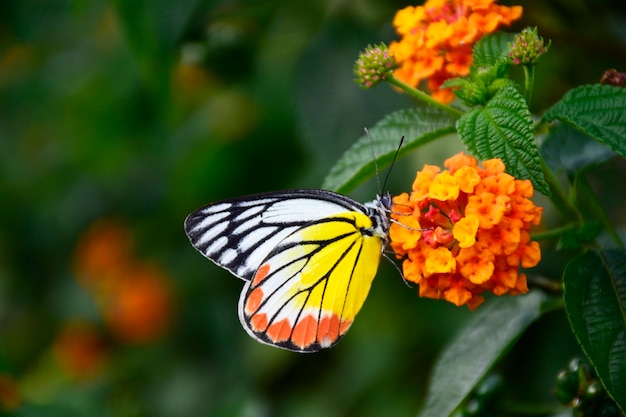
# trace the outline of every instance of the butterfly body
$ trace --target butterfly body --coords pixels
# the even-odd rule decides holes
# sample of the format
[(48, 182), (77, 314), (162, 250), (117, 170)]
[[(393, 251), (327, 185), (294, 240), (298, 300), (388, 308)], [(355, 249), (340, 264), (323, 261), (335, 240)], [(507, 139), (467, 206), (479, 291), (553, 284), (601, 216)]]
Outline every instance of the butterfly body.
[(185, 221), (185, 230), (193, 246), (206, 257), (245, 281), (239, 302), (239, 315), (242, 325), (252, 337), (264, 343), (299, 352), (312, 352), (335, 345), (349, 328), (366, 298), (377, 270), (380, 258), (386, 242), (389, 225), (388, 213), (390, 200), (386, 195), (366, 204), (362, 204), (340, 194), (323, 190), (292, 190), (260, 194), (223, 201), (206, 206), (190, 214)]

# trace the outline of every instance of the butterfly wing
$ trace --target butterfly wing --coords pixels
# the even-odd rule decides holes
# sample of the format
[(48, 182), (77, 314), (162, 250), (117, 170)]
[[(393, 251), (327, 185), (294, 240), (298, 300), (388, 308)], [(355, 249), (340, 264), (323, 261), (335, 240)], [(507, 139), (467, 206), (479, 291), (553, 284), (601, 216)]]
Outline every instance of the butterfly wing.
[(207, 258), (243, 280), (250, 280), (274, 247), (287, 236), (310, 222), (348, 211), (364, 211), (363, 205), (340, 194), (322, 190), (290, 190), (286, 191), (266, 193), (232, 199), (210, 204), (191, 213), (185, 220), (185, 231), (192, 245)]
[(251, 336), (264, 343), (299, 352), (311, 352), (335, 345), (348, 329), (366, 298), (377, 270), (388, 226), (383, 210), (368, 210), (365, 206), (342, 195), (322, 190), (295, 190), (286, 192), (269, 193), (216, 203), (205, 207), (193, 213), (186, 219), (185, 228), (192, 244), (205, 256), (247, 282), (241, 294), (239, 313), (242, 324)]

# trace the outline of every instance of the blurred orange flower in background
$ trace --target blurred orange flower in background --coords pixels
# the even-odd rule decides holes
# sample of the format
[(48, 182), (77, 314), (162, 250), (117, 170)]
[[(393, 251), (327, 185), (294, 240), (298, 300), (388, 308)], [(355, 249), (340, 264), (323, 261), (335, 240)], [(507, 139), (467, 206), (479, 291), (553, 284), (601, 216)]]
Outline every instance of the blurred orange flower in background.
[(162, 336), (169, 326), (171, 313), (171, 291), (168, 277), (153, 265), (141, 264), (136, 264), (126, 271), (128, 279), (123, 279), (118, 282), (115, 291), (107, 301), (103, 311), (105, 322), (116, 337), (121, 340), (128, 343), (142, 343), (154, 340)]
[(530, 240), (529, 228), (540, 223), (543, 208), (534, 205), (531, 200), (534, 190), (529, 180), (518, 180), (505, 172), (505, 167), (500, 159), (484, 160), (482, 169), (475, 158), (460, 153), (445, 161), (446, 171), (436, 166), (427, 165), (416, 175), (411, 194), (404, 193), (393, 198), (392, 216), (394, 220), (390, 228), (390, 245), (399, 259), (403, 259), (403, 271), (406, 279), (420, 285), (420, 296), (446, 300), (458, 306), (466, 304), (473, 310), (484, 301), (483, 292), (488, 291), (498, 295), (508, 294), (515, 295), (528, 292), (525, 274), (519, 272), (520, 265), (526, 268), (535, 266), (541, 259), (539, 243)]
[(82, 237), (76, 249), (74, 269), (77, 280), (94, 298), (110, 331), (119, 341), (127, 343), (144, 343), (153, 341), (161, 337), (169, 327), (173, 311), (173, 300), (169, 276), (156, 266), (135, 258), (132, 249), (132, 234), (123, 224), (110, 220), (101, 220), (92, 225)]
[(11, 375), (0, 372), (0, 415), (4, 411), (11, 411), (18, 407), (22, 401), (22, 395), (16, 381)]
[(63, 370), (71, 377), (77, 379), (87, 379), (95, 377), (102, 371), (108, 355), (108, 349), (107, 344), (99, 329), (95, 324), (84, 321), (67, 323), (57, 336), (53, 344), (53, 354)]
[(392, 23), (402, 40), (390, 42), (389, 48), (396, 60), (398, 67), (394, 72), (394, 76), (415, 88), (423, 80), (427, 80), (433, 98), (443, 103), (448, 103), (454, 99), (454, 93), (449, 89), (441, 89), (441, 85), (448, 79), (469, 74), (469, 67), (472, 61), (472, 45), (486, 34), (492, 33), (502, 26), (510, 24), (521, 17), (523, 10), (521, 6), (507, 6), (497, 5), (495, 0), (428, 0), (421, 6), (409, 6), (398, 11)]

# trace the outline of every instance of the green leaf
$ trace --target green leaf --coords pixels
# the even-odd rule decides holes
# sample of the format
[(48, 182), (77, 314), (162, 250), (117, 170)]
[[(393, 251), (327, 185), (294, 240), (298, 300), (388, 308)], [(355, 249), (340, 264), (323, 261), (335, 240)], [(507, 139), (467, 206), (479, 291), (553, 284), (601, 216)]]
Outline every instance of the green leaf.
[(561, 236), (558, 242), (557, 246), (559, 250), (580, 250), (580, 248), (593, 243), (595, 239), (599, 236), (603, 229), (602, 223), (595, 221), (589, 221), (576, 228), (565, 231)]
[(481, 159), (501, 158), (505, 164), (509, 173), (517, 178), (524, 179), (530, 179), (537, 190), (546, 195), (550, 195), (549, 187), (544, 178), (539, 152), (534, 142), (533, 123), (531, 115), (525, 100), (516, 88), (507, 86), (498, 91), (485, 107), (475, 109), (464, 114), (457, 122), (457, 128), (462, 141), (471, 153)]
[(540, 152), (547, 164), (555, 171), (564, 171), (571, 174), (590, 166), (595, 166), (605, 162), (616, 155), (612, 150), (587, 135), (567, 124), (560, 124), (551, 130), (548, 136), (541, 145)]
[(509, 43), (513, 41), (515, 35), (502, 32), (483, 37), (473, 48), (473, 63), (470, 67), (469, 76), (449, 79), (443, 83), (443, 87), (454, 87), (455, 94), (469, 106), (483, 105), (502, 88), (508, 85), (514, 85), (513, 81), (508, 78), (510, 63), (508, 55), (510, 49)]
[(483, 66), (492, 66), (502, 62), (508, 59), (508, 54), (510, 50), (509, 44), (515, 39), (515, 34), (503, 32), (496, 32), (495, 34), (486, 36), (480, 39), (475, 45), (473, 49), (473, 64), (478, 67)]
[(399, 152), (399, 156), (406, 154), (411, 150), (433, 140), (455, 132), (455, 118), (444, 111), (423, 105), (415, 108), (400, 110), (387, 116), (369, 130), (371, 139), (371, 146), (367, 135), (361, 136), (356, 142), (336, 163), (331, 169), (323, 184), (322, 188), (346, 193), (375, 174), (375, 166), (372, 153), (372, 148), (380, 169), (390, 164), (401, 140), (402, 136), (406, 137), (404, 143)]
[(559, 120), (570, 125), (603, 143), (622, 156), (626, 156), (626, 107), (626, 89), (614, 86), (597, 84), (581, 86), (567, 92), (563, 98), (546, 112), (544, 117), (549, 121)]
[(546, 296), (537, 290), (526, 295), (513, 298), (505, 297), (494, 299), (474, 313), (461, 331), (450, 343), (435, 363), (425, 405), (418, 416), (425, 417), (443, 417), (451, 415), (504, 354), (511, 348), (513, 344), (531, 323), (542, 315), (541, 305), (546, 300)]
[(623, 412), (626, 410), (626, 251), (622, 249), (613, 249), (600, 252), (589, 251), (573, 260), (566, 268), (563, 275), (565, 308), (572, 328), (577, 339), (596, 371), (604, 386)]

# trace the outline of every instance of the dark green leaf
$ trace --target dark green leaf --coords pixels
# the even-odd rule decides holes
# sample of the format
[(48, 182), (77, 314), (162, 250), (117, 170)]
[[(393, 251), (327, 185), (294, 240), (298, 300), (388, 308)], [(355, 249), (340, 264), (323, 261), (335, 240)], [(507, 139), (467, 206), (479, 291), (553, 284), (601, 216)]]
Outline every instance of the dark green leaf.
[(563, 275), (565, 304), (567, 315), (575, 335), (606, 389), (622, 410), (626, 410), (626, 251), (622, 249), (614, 249), (601, 252), (589, 251), (570, 262)]
[(572, 173), (590, 166), (600, 164), (617, 155), (612, 150), (587, 135), (567, 124), (560, 124), (554, 128), (541, 146), (540, 151), (546, 162), (554, 171), (564, 171), (568, 173)]
[(543, 174), (539, 152), (534, 142), (533, 123), (531, 115), (523, 96), (513, 86), (507, 86), (499, 90), (484, 108), (478, 108), (464, 114), (457, 122), (457, 128), (463, 142), (470, 152), (481, 159), (501, 158), (505, 164), (509, 173), (517, 178), (524, 179), (530, 179), (537, 190), (546, 195), (551, 195)]
[(473, 57), (474, 65), (478, 67), (483, 66), (492, 66), (509, 59), (508, 58), (508, 54), (510, 49), (509, 44), (514, 41), (515, 34), (503, 32), (496, 32), (495, 34), (484, 37), (476, 43), (473, 49)]
[(425, 405), (419, 416), (424, 417), (443, 417), (451, 415), (456, 409), (531, 323), (542, 315), (541, 304), (547, 299), (543, 293), (536, 291), (523, 296), (513, 298), (505, 297), (491, 300), (474, 314), (462, 330), (451, 342), (438, 359), (433, 370)]
[(626, 89), (614, 86), (595, 84), (597, 85), (587, 85), (576, 88), (567, 92), (563, 98), (545, 113), (546, 120), (551, 121), (556, 119), (573, 126), (588, 135), (603, 143), (622, 156), (626, 156), (626, 107)]
[(419, 146), (438, 138), (455, 132), (455, 118), (447, 113), (429, 106), (422, 106), (411, 109), (401, 110), (390, 114), (369, 130), (371, 139), (371, 147), (367, 135), (361, 136), (357, 141), (335, 164), (324, 181), (323, 188), (342, 192), (346, 192), (368, 179), (375, 173), (375, 166), (372, 153), (372, 147), (380, 169), (390, 164), (402, 137), (406, 137), (404, 143), (399, 153), (400, 156)]
[(581, 226), (564, 232), (559, 240), (558, 245), (559, 250), (579, 250), (584, 246), (591, 244), (599, 235), (602, 231), (603, 227), (601, 223), (596, 221), (592, 221), (581, 224)]

